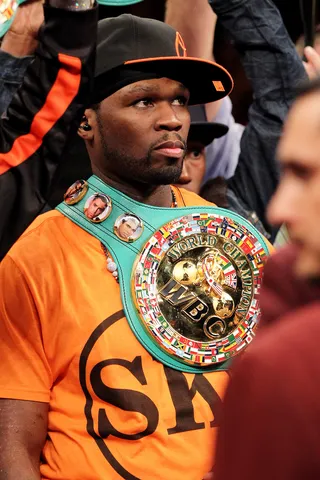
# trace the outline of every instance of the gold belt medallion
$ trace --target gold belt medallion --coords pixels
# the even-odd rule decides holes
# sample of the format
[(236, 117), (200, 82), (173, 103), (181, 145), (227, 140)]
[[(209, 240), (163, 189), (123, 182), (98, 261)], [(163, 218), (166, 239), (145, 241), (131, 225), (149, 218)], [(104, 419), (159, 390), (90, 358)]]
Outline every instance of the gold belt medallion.
[(141, 321), (153, 340), (169, 353), (190, 364), (204, 366), (225, 361), (241, 351), (251, 342), (260, 317), (259, 304), (259, 295), (263, 271), (264, 260), (268, 252), (253, 232), (238, 222), (230, 214), (230, 218), (223, 215), (197, 213), (178, 218), (168, 223), (154, 233), (141, 252), (134, 267), (132, 281), (132, 292)]

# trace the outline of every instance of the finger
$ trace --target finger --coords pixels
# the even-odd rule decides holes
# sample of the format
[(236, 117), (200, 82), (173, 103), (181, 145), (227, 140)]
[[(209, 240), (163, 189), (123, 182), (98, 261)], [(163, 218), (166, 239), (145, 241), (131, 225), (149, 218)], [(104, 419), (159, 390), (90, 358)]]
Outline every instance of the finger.
[(316, 51), (315, 49), (309, 46), (304, 49), (305, 57), (307, 58), (308, 62), (308, 64), (311, 64), (315, 71), (319, 72), (320, 74), (320, 56)]
[(311, 80), (315, 79), (318, 75), (317, 72), (312, 65), (313, 64), (306, 63), (308, 62), (303, 62), (304, 67), (310, 81)]

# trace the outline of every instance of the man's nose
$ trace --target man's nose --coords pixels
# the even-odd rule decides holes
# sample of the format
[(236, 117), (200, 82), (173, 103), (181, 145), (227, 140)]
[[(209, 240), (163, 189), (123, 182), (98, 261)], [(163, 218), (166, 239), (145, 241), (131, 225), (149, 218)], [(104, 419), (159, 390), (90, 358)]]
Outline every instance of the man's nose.
[(277, 226), (284, 224), (290, 225), (293, 221), (294, 217), (297, 213), (298, 204), (296, 199), (294, 189), (290, 189), (289, 186), (281, 185), (281, 182), (278, 188), (271, 200), (268, 207), (267, 212), (267, 216), (268, 220), (272, 225)]
[(159, 115), (158, 119), (156, 123), (156, 130), (174, 131), (178, 131), (182, 128), (183, 124), (182, 120), (177, 113), (175, 108), (173, 108), (171, 104), (165, 103), (159, 107)]

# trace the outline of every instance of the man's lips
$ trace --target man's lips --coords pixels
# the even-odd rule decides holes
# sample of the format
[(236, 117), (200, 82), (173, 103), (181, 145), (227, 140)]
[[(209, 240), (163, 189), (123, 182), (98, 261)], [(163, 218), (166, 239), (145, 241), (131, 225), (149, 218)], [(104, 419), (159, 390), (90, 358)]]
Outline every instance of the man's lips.
[(183, 154), (185, 150), (185, 145), (180, 141), (168, 141), (158, 145), (155, 149), (155, 150), (160, 151), (163, 155), (168, 156), (174, 158), (180, 158)]

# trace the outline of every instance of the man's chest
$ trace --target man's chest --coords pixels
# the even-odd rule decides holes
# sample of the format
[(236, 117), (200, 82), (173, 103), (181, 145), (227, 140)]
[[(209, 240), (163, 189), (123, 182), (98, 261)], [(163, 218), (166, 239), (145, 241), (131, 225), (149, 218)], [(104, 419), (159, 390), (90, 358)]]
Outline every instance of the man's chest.
[[(154, 468), (169, 451), (175, 452), (159, 478), (168, 478), (174, 471), (176, 479), (181, 465), (190, 457), (190, 466), (194, 471), (206, 473), (211, 466), (213, 445), (220, 419), (221, 404), (228, 378), (226, 371), (204, 374), (190, 374), (171, 369), (152, 358), (133, 333), (123, 313), (118, 284), (112, 279), (108, 280), (108, 271), (89, 274), (89, 270), (77, 276), (77, 283), (70, 275), (60, 295), (60, 300), (50, 307), (52, 315), (51, 328), (43, 333), (53, 378), (51, 410), (52, 418), (59, 419), (54, 428), (63, 432), (66, 423), (60, 423), (59, 415), (72, 420), (68, 424), (68, 435), (76, 445), (82, 445), (84, 437), (88, 446), (101, 460), (101, 455), (108, 461), (110, 455), (132, 472), (136, 472), (137, 478), (155, 478)], [(191, 461), (194, 451), (194, 444), (207, 444), (200, 457)], [(146, 461), (150, 461), (149, 472), (145, 477), (140, 472), (146, 472)]]

